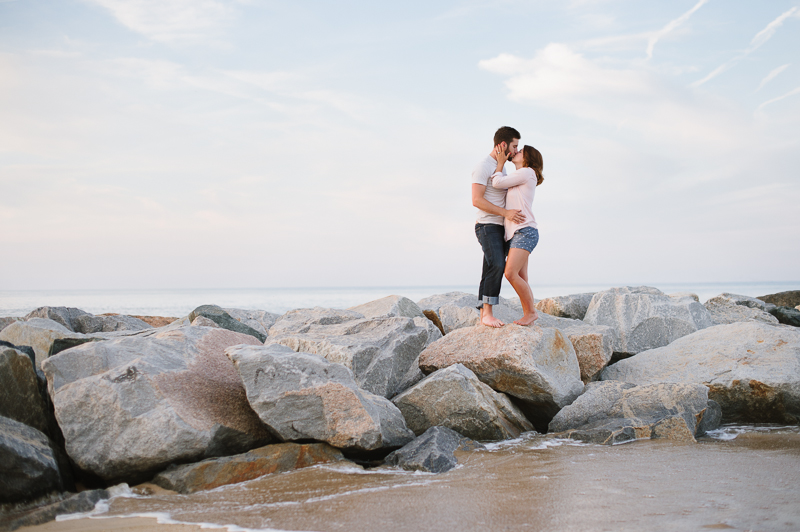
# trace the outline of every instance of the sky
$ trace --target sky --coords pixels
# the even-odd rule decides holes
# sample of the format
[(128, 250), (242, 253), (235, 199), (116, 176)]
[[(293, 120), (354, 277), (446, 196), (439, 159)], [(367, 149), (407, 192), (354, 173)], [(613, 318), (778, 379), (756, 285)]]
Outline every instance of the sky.
[(483, 257), (474, 233), (475, 208), (471, 204), (471, 171), (491, 150), (494, 130), (509, 124), (543, 154), (545, 182), (537, 190), (534, 208), (541, 239), (530, 260), (531, 284), (790, 281), (800, 279), (800, 3), (793, 1), (687, 0), (660, 2), (639, 0), (372, 2), (345, 0), (337, 2), (241, 0), (0, 0), (0, 289), (91, 289), (477, 285)]

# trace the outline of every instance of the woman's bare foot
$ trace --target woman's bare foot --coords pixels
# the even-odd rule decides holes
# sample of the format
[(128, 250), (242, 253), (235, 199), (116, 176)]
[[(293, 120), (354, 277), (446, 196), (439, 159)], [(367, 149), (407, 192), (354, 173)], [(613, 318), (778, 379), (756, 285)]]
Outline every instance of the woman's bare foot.
[(534, 309), (533, 313), (525, 315), (520, 319), (515, 321), (514, 323), (519, 325), (524, 326), (532, 325), (539, 317), (538, 313)]
[(485, 315), (481, 320), (482, 324), (489, 327), (499, 328), (505, 325), (502, 321), (492, 315)]

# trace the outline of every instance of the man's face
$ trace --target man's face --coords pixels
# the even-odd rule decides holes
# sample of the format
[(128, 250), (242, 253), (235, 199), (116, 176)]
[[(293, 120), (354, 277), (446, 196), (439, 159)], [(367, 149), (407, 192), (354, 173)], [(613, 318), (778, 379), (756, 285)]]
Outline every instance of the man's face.
[(513, 158), (518, 152), (518, 149), (519, 139), (513, 139), (511, 143), (508, 145), (507, 150), (507, 154), (509, 155), (509, 159)]

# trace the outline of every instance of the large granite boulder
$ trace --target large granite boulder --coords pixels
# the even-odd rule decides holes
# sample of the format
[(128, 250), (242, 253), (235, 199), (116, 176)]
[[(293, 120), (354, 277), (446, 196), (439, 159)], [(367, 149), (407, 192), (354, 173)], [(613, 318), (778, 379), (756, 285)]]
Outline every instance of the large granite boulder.
[(287, 332), (280, 319), (271, 329), (268, 343), (284, 345), (296, 351), (317, 354), (329, 360), (343, 365), (352, 371), (358, 385), (366, 391), (388, 398), (400, 393), (418, 373), (418, 356), (428, 342), (430, 329), (417, 326), (412, 318), (397, 317), (393, 318), (356, 319), (332, 324), (308, 324), (298, 328), (304, 332)]
[(493, 441), (514, 438), (523, 432), (533, 430), (533, 426), (505, 394), (496, 392), (478, 379), (476, 375), (462, 364), (456, 364), (436, 371), (411, 388), (391, 400), (402, 412), (408, 426), (417, 436), (434, 426), (441, 426), (449, 428), (471, 439), (482, 441)]
[(36, 366), (41, 367), (42, 362), (48, 358), (52, 353), (64, 348), (64, 342), (68, 342), (72, 345), (77, 345), (81, 343), (92, 341), (92, 339), (82, 334), (74, 332), (56, 321), (46, 318), (33, 317), (25, 321), (19, 321), (11, 324), (0, 332), (0, 340), (6, 341), (17, 346), (29, 346), (34, 350), (36, 357)]
[(44, 433), (30, 426), (0, 415), (0, 502), (12, 502), (32, 499), (56, 491), (63, 491), (65, 488), (59, 468), (59, 461), (50, 441)]
[(60, 515), (84, 513), (94, 510), (98, 502), (109, 499), (111, 495), (110, 490), (100, 489), (86, 490), (79, 493), (63, 493), (59, 496), (48, 497), (48, 501), (56, 500), (41, 506), (36, 506), (33, 510), (23, 505), (19, 512), (10, 512), (2, 517), (4, 522), (0, 522), (0, 532), (13, 531), (23, 527), (30, 527), (54, 521)]
[(458, 307), (466, 307), (477, 308), (478, 304), (478, 299), (476, 295), (463, 292), (449, 292), (449, 293), (433, 295), (422, 299), (417, 302), (418, 307), (422, 310), (431, 310), (438, 313), (440, 307), (447, 305)]
[(580, 370), (574, 347), (558, 329), (527, 327), (511, 324), (501, 328), (475, 327), (456, 330), (429, 346), (421, 353), (419, 361), (420, 367), (426, 374), (460, 363), (475, 373), (479, 379), (497, 391), (510, 395), (518, 400), (518, 405), (537, 429), (544, 432), (548, 423), (558, 410), (571, 403), (583, 390), (584, 386), (580, 379)]
[(0, 415), (30, 426), (51, 437), (55, 438), (51, 416), (47, 403), (41, 392), (40, 384), (29, 356), (14, 349), (2, 346), (0, 350)]
[(406, 317), (410, 318), (425, 317), (419, 306), (410, 299), (397, 295), (392, 295), (360, 305), (347, 309), (359, 313), (368, 318), (391, 317)]
[(795, 307), (800, 305), (800, 290), (794, 290), (792, 291), (787, 291), (758, 297), (757, 299), (776, 306), (780, 306)]
[(562, 433), (571, 438), (593, 443), (612, 444), (634, 439), (655, 439), (660, 438), (684, 441), (694, 441), (696, 437), (719, 426), (721, 415), (719, 404), (708, 398), (708, 388), (700, 384), (662, 383), (638, 386), (616, 381), (603, 381), (589, 384), (583, 394), (557, 414), (550, 423), (549, 432)]
[(186, 494), (250, 480), (269, 474), (278, 473), (325, 463), (343, 460), (343, 455), (339, 450), (323, 443), (282, 443), (265, 446), (242, 454), (218, 458), (210, 458), (196, 463), (173, 466), (158, 474), (151, 482), (166, 489)]
[(74, 326), (73, 330), (78, 333), (89, 334), (124, 331), (138, 331), (152, 328), (152, 326), (143, 320), (131, 316), (123, 315), (102, 315), (98, 316), (90, 314), (84, 314), (77, 317), (73, 320)]
[(444, 305), (438, 308), (437, 316), (442, 326), (444, 334), (448, 334), (455, 330), (467, 327), (473, 327), (479, 324), (480, 318), (480, 313), (475, 307), (460, 307), (453, 305)]
[[(450, 293), (434, 295), (420, 300), (417, 304), (426, 316), (434, 322), (438, 320), (442, 327), (442, 332), (446, 334), (459, 328), (468, 327), (478, 324), (481, 315), (477, 309), (478, 301), (477, 296), (462, 292), (450, 292)], [(517, 300), (510, 300), (500, 297), (499, 304), (492, 307), (493, 315), (505, 323), (509, 324), (523, 316), (521, 306)]]
[(595, 293), (583, 293), (542, 299), (536, 304), (536, 308), (545, 313), (553, 316), (573, 319), (578, 320), (583, 320), (590, 303)]
[(572, 344), (577, 356), (581, 373), (581, 379), (585, 384), (598, 379), (602, 370), (608, 365), (612, 358), (613, 354), (614, 331), (610, 327), (601, 325), (589, 325), (580, 320), (552, 316), (541, 311), (535, 325), (545, 328), (555, 328), (559, 330), (569, 339)]
[(261, 310), (236, 309), (232, 308), (224, 308), (223, 310), (236, 320), (253, 329), (260, 333), (266, 337), (270, 328), (281, 315)]
[(718, 296), (707, 301), (704, 305), (709, 312), (715, 324), (726, 324), (749, 321), (757, 321), (769, 324), (776, 325), (779, 323), (778, 319), (769, 313), (757, 307), (753, 306), (736, 304), (729, 299)]
[(777, 306), (770, 309), (770, 313), (772, 317), (776, 318), (779, 323), (796, 327), (800, 327), (800, 310), (785, 306)]
[(225, 347), (241, 344), (261, 345), (254, 337), (224, 329), (187, 326), (143, 336), (133, 336), (85, 344), (65, 351), (46, 360), (43, 365), (58, 421), (64, 435), (68, 454), (80, 468), (108, 480), (140, 480), (172, 463), (193, 461), (209, 457), (240, 453), (269, 442), (269, 433), (249, 405), (241, 378), (224, 354)]
[(36, 309), (25, 316), (23, 320), (27, 321), (33, 318), (41, 318), (53, 320), (60, 324), (70, 331), (75, 332), (79, 332), (79, 325), (77, 319), (82, 316), (92, 315), (78, 308), (68, 307), (54, 307), (44, 306)]
[(9, 325), (18, 321), (23, 321), (22, 318), (16, 317), (0, 317), (0, 332), (4, 329)]
[(201, 317), (208, 319), (216, 323), (220, 327), (232, 331), (253, 336), (263, 343), (267, 336), (231, 316), (230, 314), (220, 307), (215, 305), (203, 305), (194, 309), (188, 316), (190, 322), (193, 322), (196, 318)]
[(614, 352), (620, 357), (629, 356), (650, 349), (666, 345), (677, 339), (712, 325), (714, 321), (705, 307), (691, 297), (670, 297), (656, 288), (641, 286), (615, 288), (596, 293), (591, 302), (584, 319), (587, 324), (609, 326), (615, 331)]
[(269, 336), (278, 336), (288, 334), (298, 334), (308, 332), (313, 326), (328, 325), (335, 325), (355, 320), (364, 319), (364, 315), (354, 311), (319, 307), (298, 309), (289, 311), (277, 319), (269, 331)]
[(768, 311), (773, 305), (767, 303), (760, 299), (738, 294), (727, 293), (723, 293), (710, 299), (706, 303), (706, 305), (711, 302), (715, 303), (741, 306), (764, 311)]
[(413, 438), (413, 434), (407, 427), (400, 411), (388, 400), (359, 388), (350, 370), (342, 364), (333, 363), (318, 355), (301, 352), (297, 353), (287, 347), (273, 344), (264, 346), (232, 346), (224, 352), (232, 360), (246, 387), (248, 400), (262, 421), (283, 441), (312, 439), (325, 442), (337, 448), (364, 451), (402, 446)]
[(602, 373), (602, 380), (616, 380), (640, 385), (664, 382), (705, 384), (709, 389), (709, 397), (721, 405), (724, 422), (766, 423), (767, 422), (800, 424), (800, 330), (785, 326), (776, 326), (755, 322), (741, 322), (707, 328), (677, 340), (670, 345), (646, 351), (608, 367)]
[(482, 448), (480, 444), (446, 427), (431, 427), (420, 436), (403, 447), (389, 454), (384, 461), (385, 465), (396, 466), (406, 470), (436, 473), (445, 472), (455, 467), (458, 463), (455, 453), (459, 451), (469, 451)]

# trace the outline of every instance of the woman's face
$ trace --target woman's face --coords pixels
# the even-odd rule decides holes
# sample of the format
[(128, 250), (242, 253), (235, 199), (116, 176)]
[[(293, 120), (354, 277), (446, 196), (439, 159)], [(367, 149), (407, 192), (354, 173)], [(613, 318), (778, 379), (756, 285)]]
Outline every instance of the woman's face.
[(524, 158), (522, 149), (521, 151), (520, 149), (514, 156), (511, 160), (511, 162), (516, 163), (523, 163)]

